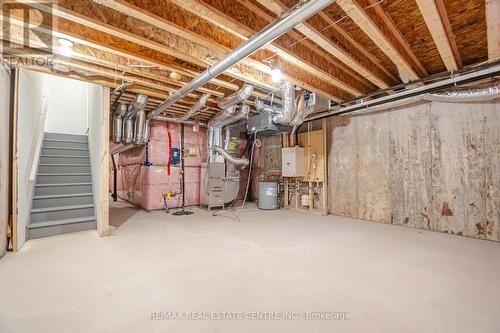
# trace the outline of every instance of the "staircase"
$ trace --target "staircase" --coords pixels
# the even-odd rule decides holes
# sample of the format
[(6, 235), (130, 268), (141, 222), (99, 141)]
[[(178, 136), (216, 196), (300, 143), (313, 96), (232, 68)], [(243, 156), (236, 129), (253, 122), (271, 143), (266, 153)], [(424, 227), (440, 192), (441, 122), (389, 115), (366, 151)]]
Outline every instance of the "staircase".
[(85, 230), (96, 229), (96, 223), (94, 211), (90, 162), (87, 136), (81, 135), (50, 133), (45, 133), (32, 204), (30, 222), (28, 226), (28, 239), (31, 239)]

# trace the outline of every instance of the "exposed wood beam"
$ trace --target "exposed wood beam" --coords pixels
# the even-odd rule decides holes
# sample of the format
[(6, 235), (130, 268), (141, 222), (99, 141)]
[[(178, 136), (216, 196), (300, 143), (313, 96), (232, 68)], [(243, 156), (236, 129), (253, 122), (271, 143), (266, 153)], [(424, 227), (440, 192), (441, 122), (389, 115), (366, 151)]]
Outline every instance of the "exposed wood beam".
[(500, 57), (500, 0), (486, 0), (486, 19), (487, 27), (488, 49), (488, 59), (491, 61), (498, 60)]
[[(55, 15), (73, 21), (71, 28), (66, 24), (63, 28), (72, 29), (75, 24), (82, 25), (110, 36), (124, 40), (147, 48), (201, 67), (207, 67), (213, 64), (216, 60), (224, 56), (224, 54), (219, 54), (216, 50), (208, 49), (190, 41), (155, 27), (149, 24), (110, 10), (103, 6), (91, 5), (84, 1), (72, 0), (60, 0), (51, 10)], [(268, 90), (274, 90), (278, 87), (271, 80), (269, 66), (250, 59), (245, 59), (225, 72), (230, 76), (256, 85)], [(286, 71), (291, 73), (286, 78), (299, 85), (338, 101), (348, 97), (340, 95), (334, 86), (317, 78), (290, 66)], [(42, 10), (43, 4), (29, 5)], [(87, 34), (86, 38), (91, 39), (97, 36)], [(94, 19), (99, 16), (99, 20)], [(106, 37), (107, 42), (110, 37)], [(81, 31), (73, 31), (78, 33)]]
[[(381, 76), (374, 73), (373, 69), (369, 69), (363, 66), (349, 54), (330, 40), (309, 23), (302, 23), (296, 26), (295, 28), (329, 53), (344, 63), (349, 67), (363, 76), (380, 88), (389, 88), (389, 83), (379, 77)], [(279, 16), (288, 9), (280, 0), (256, 0), (262, 5), (274, 13)], [(179, 2), (183, 0), (175, 0)]]
[(414, 65), (414, 67), (418, 72), (420, 76), (425, 77), (429, 75), (425, 68), (416, 56), (412, 50), (410, 46), (400, 31), (396, 26), (390, 17), (385, 11), (382, 6), (378, 4), (378, 0), (370, 0), (367, 2), (371, 5), (370, 10), (376, 11), (374, 12), (380, 17), (384, 24), (387, 28), (389, 33), (392, 34), (399, 44), (402, 50), (402, 52), (408, 56), (408, 60)]
[[(176, 31), (197, 43), (207, 45), (211, 45), (217, 48), (219, 52), (226, 54), (232, 51), (230, 47), (219, 45), (215, 41), (190, 31), (169, 21), (165, 18), (153, 13), (153, 8), (146, 7), (148, 4), (143, 4), (143, 8), (137, 6), (127, 1), (121, 0), (104, 0), (101, 4), (118, 11), (130, 17), (133, 17), (161, 29), (165, 29), (173, 25)], [(288, 50), (270, 45), (266, 47), (272, 50), (280, 55), (284, 59), (288, 61), (292, 64), (312, 74), (318, 78), (336, 86), (348, 92), (353, 95), (360, 95), (364, 92), (354, 87), (347, 82), (345, 82), (335, 77), (335, 73), (330, 73), (331, 67), (325, 66), (325, 69), (320, 69), (312, 60), (297, 56)], [(245, 38), (254, 34), (255, 30), (242, 28)], [(262, 65), (254, 63), (248, 58), (248, 64), (258, 68)], [(240, 44), (239, 39), (234, 45)]]
[(403, 74), (410, 80), (415, 80), (419, 79), (419, 76), (397, 48), (391, 43), (381, 30), (367, 14), (363, 8), (354, 0), (337, 0), (337, 3), (344, 11), (373, 41), (394, 63)]
[(454, 57), (457, 63), (458, 68), (462, 68), (463, 65), (456, 41), (456, 37), (454, 33), (449, 19), (444, 0), (436, 0), (436, 4), (444, 26), (448, 40), (450, 44)]
[[(326, 61), (338, 67), (348, 75), (349, 75), (352, 80), (355, 80), (364, 86), (369, 91), (373, 91), (376, 87), (365, 78), (334, 57), (305, 36), (301, 34), (294, 29), (292, 29), (286, 34), (288, 35), (306, 48), (325, 60)], [(249, 0), (236, 0), (241, 4), (254, 13), (265, 20), (270, 23), (276, 19), (276, 15), (271, 15), (256, 4)], [(360, 52), (368, 52), (365, 50), (361, 49)], [(387, 75), (391, 75), (387, 70)], [(375, 59), (375, 64), (377, 64)]]
[(446, 31), (435, 0), (415, 0), (430, 32), (433, 38), (435, 44), (448, 71), (454, 71), (458, 69), (458, 65), (455, 59)]

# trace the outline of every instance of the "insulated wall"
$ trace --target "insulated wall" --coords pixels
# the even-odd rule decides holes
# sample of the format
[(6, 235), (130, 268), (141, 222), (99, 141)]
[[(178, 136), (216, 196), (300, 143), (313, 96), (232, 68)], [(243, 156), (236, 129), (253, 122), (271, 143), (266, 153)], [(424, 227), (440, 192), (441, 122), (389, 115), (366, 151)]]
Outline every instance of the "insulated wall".
[(417, 228), (492, 240), (500, 240), (500, 113), (500, 102), (478, 103), (456, 103), (427, 102), (381, 112), (334, 117), (329, 122), (329, 210), (334, 214)]
[(9, 177), (10, 163), (9, 159), (10, 143), (10, 132), (9, 128), (10, 120), (10, 72), (2, 66), (0, 66), (0, 257), (3, 256), (7, 248), (7, 228), (9, 216)]

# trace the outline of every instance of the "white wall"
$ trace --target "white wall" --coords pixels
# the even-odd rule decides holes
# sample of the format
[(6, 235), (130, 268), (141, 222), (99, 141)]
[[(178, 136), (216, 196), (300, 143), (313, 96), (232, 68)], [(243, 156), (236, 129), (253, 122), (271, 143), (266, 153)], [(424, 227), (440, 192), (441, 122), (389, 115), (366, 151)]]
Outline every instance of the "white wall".
[(45, 132), (72, 134), (78, 134), (82, 135), (86, 134), (88, 126), (89, 92), (90, 87), (89, 83), (69, 79), (52, 75), (40, 74), (47, 77), (47, 83), (48, 107), (47, 118), (45, 124)]
[(109, 89), (96, 85), (91, 85), (90, 89), (89, 100), (89, 150), (91, 163), (93, 188), (95, 208), (98, 231), (101, 235), (107, 235), (109, 231), (108, 229), (109, 181), (108, 172), (109, 174)]
[(0, 66), (0, 257), (4, 256), (7, 246), (7, 229), (9, 214), (9, 175), (10, 165), (9, 161), (10, 139), (9, 127), (10, 103), (10, 73), (2, 66)]
[(17, 169), (18, 188), (17, 193), (18, 199), (17, 238), (17, 248), (19, 251), (26, 239), (26, 227), (28, 222), (34, 186), (33, 182), (29, 180), (35, 147), (36, 139), (39, 135), (37, 128), (38, 123), (43, 110), (43, 102), (47, 95), (47, 76), (34, 72), (21, 69), (19, 75), (18, 110), (17, 151)]

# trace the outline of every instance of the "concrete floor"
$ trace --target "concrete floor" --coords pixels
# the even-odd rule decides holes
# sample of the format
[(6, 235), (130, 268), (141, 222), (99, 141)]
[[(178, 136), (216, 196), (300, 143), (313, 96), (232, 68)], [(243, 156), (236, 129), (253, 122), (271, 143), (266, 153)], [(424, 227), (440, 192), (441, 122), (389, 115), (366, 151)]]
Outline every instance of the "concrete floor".
[[(0, 332), (121, 332), (434, 332), (500, 332), (500, 243), (491, 242), (331, 216), (323, 217), (283, 210), (271, 212), (258, 211), (251, 207), (241, 214), (241, 222), (234, 222), (224, 217), (212, 217), (208, 212), (195, 209), (195, 216), (175, 217), (159, 212), (136, 211), (122, 204), (122, 216), (128, 220), (117, 229), (114, 237), (100, 238), (92, 231), (29, 241), (20, 253), (7, 255), (0, 262)], [(304, 312), (350, 312), (350, 320), (150, 320), (151, 312), (170, 311), (241, 311), (243, 316), (250, 316), (249, 312), (294, 312), (292, 316), (302, 316)]]

